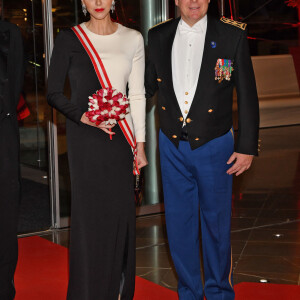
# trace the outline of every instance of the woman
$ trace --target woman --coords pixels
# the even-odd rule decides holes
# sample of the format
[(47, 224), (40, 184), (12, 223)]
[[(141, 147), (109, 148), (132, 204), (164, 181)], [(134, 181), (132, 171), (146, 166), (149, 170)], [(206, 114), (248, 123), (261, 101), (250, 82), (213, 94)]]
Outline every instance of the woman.
[[(73, 29), (60, 32), (57, 37), (49, 71), (48, 94), (48, 103), (67, 117), (67, 140), (72, 190), (70, 261), (70, 275), (67, 300), (112, 300), (133, 298), (135, 277), (135, 210), (132, 172), (133, 168), (133, 157), (132, 150), (119, 125), (112, 126), (102, 123), (98, 126), (91, 122), (85, 113), (88, 109), (88, 97), (105, 86), (101, 86), (91, 58)], [(144, 58), (143, 38), (138, 32), (111, 21), (109, 9), (114, 8), (114, 0), (82, 0), (83, 12), (89, 11), (90, 21), (79, 25), (101, 59), (113, 88), (125, 94), (128, 82), (130, 106), (130, 113), (126, 117), (128, 123), (132, 122), (137, 143), (137, 162), (139, 169), (148, 164), (144, 153), (145, 131)], [(63, 94), (65, 78), (68, 73), (72, 92), (70, 102)], [(113, 135), (111, 141), (109, 134)]]

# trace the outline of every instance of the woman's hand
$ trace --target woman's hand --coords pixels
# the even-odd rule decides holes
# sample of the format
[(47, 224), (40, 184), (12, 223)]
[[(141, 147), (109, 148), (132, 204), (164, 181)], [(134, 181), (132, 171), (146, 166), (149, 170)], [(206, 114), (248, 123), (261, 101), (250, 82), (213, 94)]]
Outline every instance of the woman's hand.
[(138, 168), (140, 169), (149, 164), (148, 163), (145, 153), (144, 146), (144, 144), (146, 143), (142, 142), (137, 142), (137, 158)]
[(96, 127), (102, 130), (108, 134), (111, 135), (115, 135), (115, 133), (111, 131), (108, 130), (111, 129), (115, 126), (115, 124), (113, 125), (106, 125), (105, 122), (103, 122), (99, 125), (97, 126), (95, 123), (91, 122), (85, 114), (86, 113), (84, 113), (81, 118), (81, 122), (90, 126)]

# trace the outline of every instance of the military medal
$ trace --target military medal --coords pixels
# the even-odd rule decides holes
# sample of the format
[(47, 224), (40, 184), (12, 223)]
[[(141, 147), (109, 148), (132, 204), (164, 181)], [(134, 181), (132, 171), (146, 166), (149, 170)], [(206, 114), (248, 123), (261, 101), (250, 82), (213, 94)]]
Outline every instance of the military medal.
[(233, 68), (233, 61), (228, 59), (218, 59), (216, 64), (215, 71), (215, 80), (219, 80), (218, 81), (220, 84), (224, 79), (228, 81), (232, 80), (231, 79), (231, 75), (234, 69)]

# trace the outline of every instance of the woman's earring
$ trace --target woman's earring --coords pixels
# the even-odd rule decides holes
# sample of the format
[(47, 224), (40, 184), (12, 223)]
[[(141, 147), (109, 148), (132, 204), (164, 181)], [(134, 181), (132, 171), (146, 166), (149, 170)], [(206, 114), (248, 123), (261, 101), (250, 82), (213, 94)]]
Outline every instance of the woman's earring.
[(111, 12), (114, 13), (115, 9), (115, 0), (113, 0), (111, 8)]
[(86, 16), (87, 14), (87, 10), (85, 4), (82, 3), (82, 10), (84, 15)]

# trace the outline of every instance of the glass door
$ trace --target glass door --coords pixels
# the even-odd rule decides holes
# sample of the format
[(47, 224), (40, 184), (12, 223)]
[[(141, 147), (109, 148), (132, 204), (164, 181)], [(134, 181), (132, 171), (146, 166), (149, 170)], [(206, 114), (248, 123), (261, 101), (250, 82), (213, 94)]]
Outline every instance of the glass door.
[(24, 45), (25, 59), (24, 63), (26, 68), (24, 86), (20, 98), (18, 108), (18, 113), (20, 133), (20, 142), (21, 148), (20, 152), (22, 185), (22, 195), (19, 228), (19, 234), (48, 230), (51, 226), (48, 175), (48, 145), (47, 122), (50, 117), (50, 110), (45, 99), (44, 54), (42, 4), (39, 0), (26, 1), (20, 0), (2, 0), (2, 19), (18, 25), (22, 33)]

